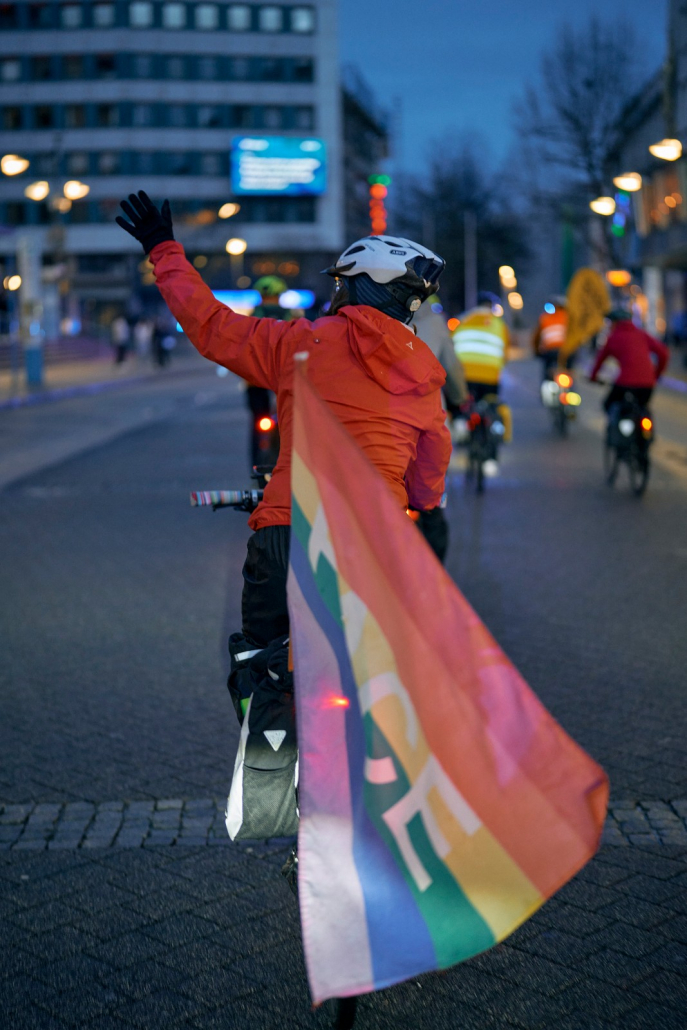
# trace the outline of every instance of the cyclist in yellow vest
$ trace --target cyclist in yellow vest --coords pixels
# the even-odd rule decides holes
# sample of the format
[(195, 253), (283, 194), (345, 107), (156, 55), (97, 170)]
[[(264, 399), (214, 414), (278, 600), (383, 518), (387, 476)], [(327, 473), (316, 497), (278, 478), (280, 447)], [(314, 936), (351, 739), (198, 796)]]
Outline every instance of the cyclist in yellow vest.
[[(478, 305), (464, 314), (453, 336), (455, 352), (463, 367), (468, 390), (476, 402), (489, 395), (498, 398), (501, 372), (507, 360), (507, 349), (510, 345), (510, 334), (502, 314), (494, 313), (501, 308), (499, 299), (493, 294), (482, 291), (478, 296)], [(512, 432), (512, 421), (510, 408), (502, 403), (497, 407), (505, 428), (504, 441), (510, 441)]]

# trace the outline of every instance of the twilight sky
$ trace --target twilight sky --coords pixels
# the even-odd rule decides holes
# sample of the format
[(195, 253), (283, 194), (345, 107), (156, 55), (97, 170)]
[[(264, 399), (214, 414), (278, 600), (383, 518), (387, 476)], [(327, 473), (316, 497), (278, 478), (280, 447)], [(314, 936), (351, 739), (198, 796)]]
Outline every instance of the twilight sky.
[(524, 82), (536, 72), (540, 57), (561, 23), (584, 24), (592, 13), (600, 11), (605, 19), (626, 17), (635, 27), (643, 49), (647, 72), (652, 72), (664, 59), (668, 0), (457, 0), (340, 0), (339, 13), (341, 60), (357, 64), (373, 89), (381, 105), (391, 108), (394, 96), (402, 99), (402, 159), (407, 170), (418, 171), (431, 141), (445, 137), (465, 139), (474, 130), (489, 141), (493, 161), (503, 159), (514, 141), (511, 107)]

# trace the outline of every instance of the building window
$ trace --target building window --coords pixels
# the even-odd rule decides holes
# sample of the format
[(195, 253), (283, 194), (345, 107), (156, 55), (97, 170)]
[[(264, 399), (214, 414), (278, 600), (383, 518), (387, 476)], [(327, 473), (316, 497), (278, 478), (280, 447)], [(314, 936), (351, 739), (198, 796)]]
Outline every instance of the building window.
[(17, 5), (13, 3), (0, 3), (0, 29), (11, 29), (16, 27), (17, 23)]
[(173, 29), (180, 29), (185, 27), (186, 23), (186, 9), (184, 3), (176, 2), (171, 2), (163, 4), (162, 15), (162, 20), (164, 28)]
[(315, 128), (314, 121), (314, 108), (307, 106), (300, 107), (296, 107), (294, 120), (295, 128), (307, 130), (312, 130)]
[(197, 5), (195, 12), (195, 25), (197, 29), (206, 30), (213, 30), (218, 28), (219, 24), (219, 13), (217, 5), (213, 3), (201, 3)]
[(293, 79), (297, 82), (312, 82), (314, 78), (314, 64), (312, 58), (295, 58), (293, 64)]
[(15, 226), (24, 224), (24, 206), (23, 202), (16, 201), (12, 201), (5, 204), (5, 219), (7, 224)]
[(251, 7), (247, 4), (233, 4), (228, 9), (228, 26), (230, 30), (239, 32), (250, 31), (252, 18)]
[(166, 77), (172, 79), (183, 79), (185, 75), (185, 59), (181, 56), (173, 56), (166, 59)]
[(136, 173), (146, 175), (154, 174), (155, 166), (155, 155), (151, 152), (139, 152), (134, 153), (134, 162)]
[(292, 33), (312, 33), (315, 28), (315, 15), (314, 8), (309, 6), (292, 7), (290, 24)]
[(171, 105), (166, 107), (167, 115), (167, 124), (171, 127), (185, 127), (187, 123), (186, 112), (186, 108), (182, 105)]
[(147, 54), (136, 54), (133, 59), (133, 69), (135, 77), (140, 78), (151, 78), (153, 75), (153, 63), (152, 56)]
[(153, 4), (147, 0), (137, 0), (129, 5), (129, 21), (131, 26), (138, 28), (143, 28), (150, 27), (153, 23)]
[(54, 127), (54, 120), (53, 107), (46, 105), (41, 105), (34, 108), (34, 127), (38, 129), (48, 129)]
[(116, 59), (114, 54), (99, 54), (95, 56), (96, 77), (101, 78), (112, 79), (116, 77)]
[(112, 27), (115, 22), (115, 8), (114, 3), (96, 3), (93, 8), (93, 25), (100, 28)]
[(65, 126), (70, 129), (77, 128), (82, 128), (86, 127), (86, 110), (84, 105), (67, 105), (65, 108)]
[(117, 104), (99, 104), (96, 108), (96, 125), (99, 127), (116, 127), (119, 123), (119, 110)]
[(17, 130), (22, 128), (22, 109), (17, 106), (9, 106), (3, 108), (2, 121), (2, 127), (6, 130)]
[(222, 125), (222, 117), (221, 110), (218, 106), (203, 105), (198, 108), (197, 115), (197, 121), (198, 127), (206, 128), (218, 127)]
[(0, 78), (5, 82), (9, 82), (18, 81), (21, 77), (21, 64), (19, 60), (15, 59), (5, 59), (0, 62)]
[(73, 29), (81, 27), (83, 20), (83, 12), (81, 4), (71, 3), (62, 5), (60, 12), (60, 23), (63, 28)]
[(229, 76), (232, 80), (239, 81), (247, 81), (250, 77), (250, 62), (248, 58), (242, 57), (229, 58)]
[(105, 151), (98, 154), (98, 170), (100, 174), (107, 175), (113, 175), (119, 173), (120, 157), (120, 153), (116, 152), (109, 152)]
[(277, 129), (283, 127), (283, 108), (278, 107), (267, 107), (263, 108), (262, 117), (262, 124), (264, 128)]
[(153, 125), (153, 107), (149, 104), (135, 104), (132, 110), (132, 125), (136, 127), (147, 127)]
[(82, 55), (66, 55), (63, 59), (63, 73), (65, 78), (72, 79), (82, 79), (84, 76), (84, 63)]
[(167, 155), (167, 163), (169, 174), (178, 175), (186, 175), (191, 174), (192, 164), (191, 155), (184, 153), (172, 153)]
[(74, 152), (67, 155), (67, 170), (69, 174), (76, 175), (80, 175), (87, 174), (89, 169), (89, 161), (88, 154), (84, 152)]
[(264, 6), (259, 9), (259, 17), (258, 22), (260, 31), (267, 32), (278, 32), (282, 31), (283, 25), (283, 9), (278, 6)]
[(221, 174), (220, 159), (220, 155), (215, 153), (202, 154), (201, 161), (201, 174), (209, 176), (217, 176)]
[(56, 9), (54, 4), (49, 3), (29, 3), (29, 26), (36, 29), (53, 28), (53, 14)]
[(263, 57), (258, 60), (258, 79), (262, 81), (281, 81), (284, 79), (285, 65), (283, 59), (279, 58)]
[(234, 105), (231, 115), (231, 126), (239, 128), (254, 128), (254, 107), (247, 105)]
[(32, 79), (42, 81), (52, 78), (52, 62), (50, 57), (46, 56), (36, 56), (32, 58)]
[(199, 78), (206, 80), (213, 80), (217, 78), (218, 67), (217, 64), (217, 59), (213, 56), (205, 56), (198, 59), (198, 72)]
[(75, 224), (84, 224), (90, 222), (90, 205), (87, 200), (73, 201), (69, 214), (69, 222)]

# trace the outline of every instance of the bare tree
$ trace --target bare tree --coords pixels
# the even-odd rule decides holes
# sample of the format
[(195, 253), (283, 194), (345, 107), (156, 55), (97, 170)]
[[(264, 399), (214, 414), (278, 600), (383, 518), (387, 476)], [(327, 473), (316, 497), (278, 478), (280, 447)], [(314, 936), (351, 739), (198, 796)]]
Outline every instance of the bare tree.
[(485, 146), (473, 142), (448, 149), (446, 141), (434, 145), (425, 175), (406, 178), (398, 184), (394, 216), (390, 229), (420, 240), (441, 255), (448, 264), (442, 280), (441, 295), (443, 303), (456, 314), (465, 307), (465, 215), (468, 211), (476, 219), (478, 283), (480, 289), (499, 290), (498, 266), (509, 263), (523, 268), (528, 256), (527, 235), (524, 219), (506, 206), (498, 178), (488, 166)]

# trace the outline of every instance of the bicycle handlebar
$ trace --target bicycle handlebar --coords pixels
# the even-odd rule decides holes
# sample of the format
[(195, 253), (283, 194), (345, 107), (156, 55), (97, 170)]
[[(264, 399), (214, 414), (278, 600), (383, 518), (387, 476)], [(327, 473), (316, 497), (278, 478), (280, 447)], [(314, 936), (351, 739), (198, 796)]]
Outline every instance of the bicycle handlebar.
[(213, 510), (224, 507), (230, 507), (251, 512), (257, 507), (263, 497), (263, 489), (254, 489), (250, 490), (215, 490), (190, 492), (190, 502), (192, 507), (211, 506)]

